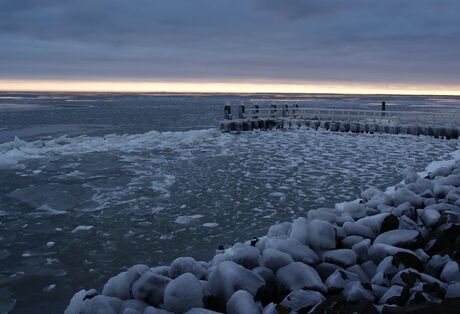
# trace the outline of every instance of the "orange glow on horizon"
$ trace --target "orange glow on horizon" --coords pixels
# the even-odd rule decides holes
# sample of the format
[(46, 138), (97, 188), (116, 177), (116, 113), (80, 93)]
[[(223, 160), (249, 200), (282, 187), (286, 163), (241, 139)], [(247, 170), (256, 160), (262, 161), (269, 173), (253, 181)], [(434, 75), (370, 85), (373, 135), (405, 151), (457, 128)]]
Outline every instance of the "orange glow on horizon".
[(337, 83), (315, 82), (297, 83), (255, 82), (244, 82), (240, 83), (226, 82), (171, 82), (101, 81), (37, 80), (0, 80), (0, 91), (35, 92), (153, 92), (188, 93), (310, 93), (341, 94), (390, 94), (413, 95), (460, 95), (460, 86), (440, 86), (397, 84), (390, 85), (382, 84), (356, 83)]

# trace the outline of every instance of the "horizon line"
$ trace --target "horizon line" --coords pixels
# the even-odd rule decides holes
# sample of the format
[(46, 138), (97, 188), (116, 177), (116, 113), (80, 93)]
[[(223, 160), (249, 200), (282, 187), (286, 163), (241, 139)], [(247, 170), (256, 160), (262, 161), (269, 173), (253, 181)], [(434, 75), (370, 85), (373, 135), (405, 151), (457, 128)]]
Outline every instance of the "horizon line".
[(86, 93), (146, 93), (209, 94), (324, 94), (371, 95), (444, 96), (460, 96), (460, 86), (452, 86), (401, 84), (396, 84), (378, 83), (373, 84), (357, 82), (350, 83), (336, 82), (303, 82), (299, 83), (285, 82), (191, 82), (169, 81), (103, 81), (61, 80), (0, 80), (0, 92), (41, 92)]

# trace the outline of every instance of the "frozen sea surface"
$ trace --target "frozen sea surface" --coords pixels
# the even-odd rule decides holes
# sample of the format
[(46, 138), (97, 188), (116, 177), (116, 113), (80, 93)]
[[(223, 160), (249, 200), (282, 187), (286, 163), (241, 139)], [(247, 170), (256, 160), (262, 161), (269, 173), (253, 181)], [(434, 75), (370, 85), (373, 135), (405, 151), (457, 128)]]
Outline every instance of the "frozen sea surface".
[[(219, 108), (193, 128), (198, 111), (194, 106), (176, 108), (176, 101), (158, 112), (170, 114), (171, 126), (152, 113), (152, 121), (162, 120), (151, 125), (136, 123), (135, 114), (129, 124), (101, 121), (112, 110), (117, 116), (118, 105), (108, 108), (96, 104), (93, 120), (78, 124), (70, 118), (66, 121), (49, 115), (66, 116), (61, 110), (72, 110), (60, 104), (41, 108), (20, 107), (16, 112), (8, 106), (7, 122), (0, 134), (6, 138), (0, 145), (0, 312), (16, 303), (14, 313), (27, 313), (39, 308), (45, 313), (58, 313), (62, 311), (73, 293), (81, 288), (100, 287), (111, 276), (134, 264), (141, 263), (153, 265), (170, 263), (176, 256), (192, 256), (197, 259), (209, 260), (218, 246), (265, 234), (269, 226), (277, 222), (291, 220), (312, 208), (332, 206), (337, 202), (355, 199), (363, 189), (372, 184), (381, 188), (400, 182), (403, 169), (410, 166), (422, 171), (430, 161), (447, 158), (457, 147), (457, 142), (424, 137), (383, 134), (379, 135), (320, 132), (305, 130), (288, 131), (250, 132), (239, 134), (224, 134), (212, 127), (218, 120), (223, 100), (204, 99), (205, 107)], [(38, 115), (39, 126), (23, 125), (13, 122), (31, 118)], [(173, 119), (177, 112), (188, 112), (183, 116)], [(92, 102), (83, 102), (83, 111)], [(144, 118), (141, 110), (137, 115), (140, 121)], [(70, 136), (62, 136), (67, 129)]]

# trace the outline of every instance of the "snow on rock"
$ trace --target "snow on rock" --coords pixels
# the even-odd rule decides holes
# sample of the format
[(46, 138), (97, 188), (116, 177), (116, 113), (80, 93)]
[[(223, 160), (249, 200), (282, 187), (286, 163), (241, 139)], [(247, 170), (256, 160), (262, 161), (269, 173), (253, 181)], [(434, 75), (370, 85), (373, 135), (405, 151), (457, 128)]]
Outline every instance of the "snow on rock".
[(231, 261), (226, 261), (221, 263), (209, 274), (209, 278), (207, 286), (208, 291), (214, 296), (218, 298), (222, 298), (226, 302), (232, 296), (234, 292), (241, 289), (248, 291), (251, 295), (255, 295), (257, 292), (265, 283), (263, 279), (249, 270)]
[(394, 204), (397, 206), (406, 202), (408, 202), (414, 206), (416, 208), (422, 208), (424, 204), (423, 201), (422, 197), (421, 197), (407, 188), (404, 188), (396, 190), (392, 197), (393, 197)]
[(347, 271), (338, 269), (333, 273), (329, 276), (325, 282), (328, 292), (332, 292), (333, 293), (342, 291), (347, 283), (351, 281), (359, 281), (359, 277), (355, 274)]
[(449, 299), (456, 298), (460, 298), (460, 282), (455, 282), (457, 283), (450, 284), (447, 288), (446, 292), (445, 297)]
[(319, 262), (319, 258), (316, 252), (311, 249), (310, 247), (303, 244), (295, 240), (291, 239), (285, 239), (276, 241), (273, 245), (273, 248), (288, 254), (296, 261), (302, 262), (311, 265), (315, 265)]
[(119, 274), (109, 279), (103, 288), (102, 294), (107, 296), (116, 297), (122, 299), (128, 299), (130, 296), (133, 283), (139, 279), (145, 272), (149, 270), (148, 266), (144, 265), (136, 265), (131, 267), (126, 271)]
[(171, 264), (169, 271), (169, 276), (172, 280), (187, 272), (191, 273), (200, 279), (205, 275), (206, 271), (197, 261), (191, 257), (179, 257), (174, 260)]
[(255, 302), (253, 296), (245, 290), (237, 290), (231, 297), (227, 303), (226, 308), (226, 313), (231, 314), (239, 314), (243, 313), (252, 314), (260, 314), (260, 310), (258, 306)]
[(173, 314), (172, 312), (150, 306), (146, 308), (142, 314)]
[(343, 229), (345, 232), (347, 236), (353, 235), (357, 235), (368, 239), (374, 239), (375, 235), (374, 231), (370, 228), (364, 225), (356, 223), (350, 223), (348, 222), (343, 225)]
[(361, 282), (357, 281), (349, 281), (351, 282), (347, 282), (347, 283), (342, 291), (342, 294), (347, 302), (354, 303), (364, 300), (374, 301), (375, 297), (370, 291), (364, 288)]
[(317, 291), (307, 290), (299, 290), (292, 292), (284, 298), (280, 305), (286, 309), (290, 311), (304, 313), (302, 312), (306, 312), (314, 306), (324, 301), (325, 297), (321, 293)]
[(258, 248), (246, 244), (238, 243), (226, 252), (226, 253), (230, 255), (232, 261), (245, 267), (246, 268), (251, 269), (258, 266), (258, 262), (260, 257), (260, 252)]
[(449, 261), (444, 267), (440, 275), (440, 279), (446, 282), (460, 282), (460, 272), (458, 263), (454, 261)]
[(275, 249), (267, 248), (263, 253), (259, 260), (260, 265), (264, 266), (274, 271), (275, 271), (280, 268), (293, 262), (295, 262), (294, 261), (290, 255), (288, 254)]
[(437, 210), (433, 209), (427, 209), (423, 210), (421, 217), (420, 217), (422, 221), (427, 227), (431, 227), (435, 225), (438, 222), (441, 215)]
[(378, 214), (362, 218), (356, 221), (356, 224), (368, 227), (376, 234), (382, 233), (391, 230), (399, 228), (399, 220), (395, 215), (387, 213)]
[(322, 256), (324, 262), (331, 263), (344, 267), (348, 267), (353, 265), (356, 264), (357, 260), (357, 255), (354, 250), (348, 249), (335, 249), (337, 250), (325, 251)]
[(218, 312), (202, 308), (193, 308), (191, 309), (184, 314), (220, 314), (222, 313)]
[(308, 226), (309, 224), (307, 219), (303, 217), (299, 217), (293, 221), (291, 227), (291, 231), (289, 235), (290, 238), (296, 240), (301, 243), (306, 244), (309, 236), (308, 230)]
[(419, 247), (423, 244), (422, 241), (420, 232), (415, 230), (404, 230), (399, 229), (395, 230), (391, 230), (381, 234), (374, 240), (374, 244), (377, 243), (381, 243), (394, 246), (405, 248), (414, 248)]
[(275, 237), (286, 236), (288, 235), (291, 228), (292, 223), (290, 222), (283, 222), (271, 226), (268, 231), (267, 236), (270, 237)]
[(204, 294), (203, 287), (199, 280), (191, 273), (184, 273), (175, 279), (169, 282), (164, 291), (164, 308), (175, 313), (183, 313), (193, 308), (203, 308), (203, 300)]
[(151, 305), (155, 306), (160, 304), (163, 300), (164, 294), (164, 290), (171, 280), (170, 278), (160, 275), (152, 271), (146, 271), (138, 280), (133, 283), (132, 288), (132, 294), (135, 299), (141, 300)]
[(315, 219), (310, 222), (308, 228), (308, 242), (312, 248), (317, 249), (334, 249), (336, 246), (336, 231), (333, 225), (329, 222)]
[(280, 288), (284, 290), (292, 292), (301, 289), (308, 289), (315, 290), (323, 292), (326, 291), (326, 288), (320, 277), (314, 268), (300, 262), (295, 262), (290, 264), (279, 269), (276, 273), (276, 280)]

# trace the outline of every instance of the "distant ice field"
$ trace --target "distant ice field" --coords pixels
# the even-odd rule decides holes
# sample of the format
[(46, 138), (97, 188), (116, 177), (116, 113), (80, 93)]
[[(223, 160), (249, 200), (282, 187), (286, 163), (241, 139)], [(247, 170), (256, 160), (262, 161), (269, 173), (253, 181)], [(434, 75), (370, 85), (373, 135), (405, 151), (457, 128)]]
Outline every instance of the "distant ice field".
[[(154, 111), (143, 101), (130, 100), (126, 106), (134, 112), (129, 119), (115, 118), (126, 114), (121, 102), (95, 103), (88, 101), (71, 101), (71, 106), (84, 106), (81, 110), (89, 110), (79, 123), (75, 117), (64, 118), (79, 110), (53, 98), (45, 101), (46, 108), (36, 109), (21, 105), (16, 111), (8, 107), (8, 113), (0, 116), (5, 122), (0, 128), (0, 177), (0, 312), (15, 303), (14, 313), (30, 312), (39, 306), (46, 313), (61, 313), (72, 294), (81, 288), (100, 287), (112, 275), (133, 264), (141, 263), (153, 266), (168, 263), (178, 256), (189, 256), (205, 260), (212, 257), (217, 247), (265, 234), (270, 225), (304, 215), (309, 209), (332, 206), (336, 203), (356, 199), (361, 191), (371, 185), (383, 188), (400, 182), (402, 171), (408, 166), (422, 171), (430, 161), (446, 159), (457, 147), (457, 142), (421, 136), (378, 134), (349, 134), (307, 130), (247, 132), (238, 135), (222, 133), (213, 127), (219, 119), (224, 98), (203, 99), (204, 107), (209, 109), (206, 119), (199, 114), (198, 100), (189, 98), (161, 100), (171, 105), (161, 105), (160, 99), (153, 102)], [(145, 116), (151, 115), (151, 126), (147, 124)]]

